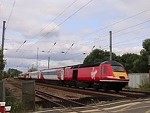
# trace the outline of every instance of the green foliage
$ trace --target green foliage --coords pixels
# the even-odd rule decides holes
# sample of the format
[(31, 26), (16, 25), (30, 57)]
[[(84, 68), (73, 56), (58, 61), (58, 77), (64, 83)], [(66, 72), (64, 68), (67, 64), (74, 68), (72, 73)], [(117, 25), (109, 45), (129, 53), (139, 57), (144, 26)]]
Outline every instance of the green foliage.
[[(108, 60), (109, 60), (110, 56), (109, 58), (109, 52), (108, 51), (104, 51), (99, 49), (95, 49), (85, 58), (83, 63), (86, 64), (92, 64), (105, 61)], [(113, 53), (112, 57), (114, 58), (117, 56)]]
[[(117, 61), (123, 64), (125, 67), (128, 73), (129, 72), (146, 73), (148, 73), (149, 68), (148, 65), (148, 58), (150, 55), (150, 39), (146, 39), (145, 41), (144, 39), (142, 46), (143, 44), (143, 48), (140, 52), (140, 55), (135, 54), (131, 53), (127, 53), (122, 55), (123, 56), (116, 56), (113, 52), (112, 58)], [(98, 62), (102, 62), (108, 60), (109, 60), (109, 52), (107, 51), (102, 50), (98, 49), (93, 50), (86, 58), (85, 58), (83, 63), (86, 64), (93, 64)]]
[(144, 40), (143, 44), (142, 44), (144, 49), (150, 54), (150, 39), (145, 39), (147, 40)]
[(141, 72), (145, 72), (148, 73), (149, 71), (148, 62), (148, 58), (150, 55), (150, 39), (147, 39), (143, 41), (143, 45), (142, 43), (144, 50), (143, 48), (140, 52), (141, 56), (139, 60), (139, 69), (140, 67), (139, 71)]
[(4, 78), (3, 77), (3, 72), (5, 65), (5, 60), (3, 59), (2, 50), (0, 50), (0, 79)]
[(11, 113), (25, 113), (25, 111), (24, 107), (21, 102), (22, 101), (12, 96), (11, 95), (9, 91), (7, 89), (6, 91), (6, 96), (7, 94), (6, 100), (6, 104), (7, 106), (11, 106)]
[(16, 69), (10, 69), (12, 68), (8, 69), (7, 73), (7, 77), (12, 77), (19, 76), (20, 72), (21, 74), (22, 72)]
[(137, 61), (140, 57), (140, 55), (128, 53), (127, 54), (123, 54), (121, 57), (121, 59), (120, 63), (122, 63), (125, 67), (128, 72), (137, 72), (137, 68), (136, 70), (137, 67), (134, 67), (137, 65), (135, 65)]
[(27, 71), (30, 72), (37, 71), (37, 69), (33, 67)]
[(143, 80), (141, 85), (139, 86), (141, 90), (146, 91), (150, 91), (150, 84), (149, 80), (145, 79), (147, 80)]
[(1, 50), (0, 53), (0, 70), (3, 70), (5, 66), (5, 60), (3, 59), (3, 55), (1, 54)]

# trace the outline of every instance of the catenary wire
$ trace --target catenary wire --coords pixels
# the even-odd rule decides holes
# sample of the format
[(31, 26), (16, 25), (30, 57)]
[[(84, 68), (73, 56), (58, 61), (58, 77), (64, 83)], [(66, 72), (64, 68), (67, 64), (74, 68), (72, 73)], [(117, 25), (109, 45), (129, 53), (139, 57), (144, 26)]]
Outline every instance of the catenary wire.
[(34, 44), (38, 43), (41, 39), (43, 39), (44, 36), (45, 38), (48, 34), (56, 29), (56, 27), (58, 27), (62, 25), (68, 20), (81, 10), (93, 1), (94, 0), (91, 0), (89, 1), (77, 10), (73, 13), (60, 23), (57, 25), (49, 32), (44, 35), (43, 36), (43, 37), (39, 39), (39, 40), (34, 43)]
[(6, 28), (5, 28), (6, 30), (8, 26), (12, 15), (13, 11), (16, 1), (17, 0), (15, 0), (12, 7), (10, 14), (8, 18)]
[[(82, 9), (93, 1), (94, 0), (91, 0), (89, 1), (77, 10), (69, 16), (63, 21), (59, 24), (56, 26), (60, 26), (68, 20)], [(32, 47), (34, 45), (42, 39), (43, 37), (39, 39), (33, 44), (32, 43)], [(46, 36), (49, 32), (45, 35), (43, 36)], [(52, 29), (52, 32), (54, 29), (56, 28)], [(74, 1), (73, 3), (75, 3)]]

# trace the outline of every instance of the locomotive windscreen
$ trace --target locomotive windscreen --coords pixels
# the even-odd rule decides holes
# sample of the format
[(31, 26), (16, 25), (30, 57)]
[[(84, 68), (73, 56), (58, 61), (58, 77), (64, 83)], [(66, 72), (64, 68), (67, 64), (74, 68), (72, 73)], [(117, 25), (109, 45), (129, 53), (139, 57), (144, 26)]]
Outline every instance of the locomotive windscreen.
[(124, 68), (122, 66), (118, 65), (112, 65), (112, 68), (114, 72), (125, 72)]

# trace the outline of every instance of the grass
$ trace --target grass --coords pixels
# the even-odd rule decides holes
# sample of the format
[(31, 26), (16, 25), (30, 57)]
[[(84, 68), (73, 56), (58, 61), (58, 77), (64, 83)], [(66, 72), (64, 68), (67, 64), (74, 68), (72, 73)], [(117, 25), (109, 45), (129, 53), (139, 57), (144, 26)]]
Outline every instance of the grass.
[(140, 89), (143, 91), (150, 91), (150, 81), (148, 80), (143, 80), (141, 85), (139, 85)]
[(6, 101), (5, 99), (6, 103), (6, 106), (11, 106), (11, 113), (26, 113), (24, 107), (21, 102), (21, 100), (13, 96), (11, 96), (11, 94), (7, 89), (6, 92)]

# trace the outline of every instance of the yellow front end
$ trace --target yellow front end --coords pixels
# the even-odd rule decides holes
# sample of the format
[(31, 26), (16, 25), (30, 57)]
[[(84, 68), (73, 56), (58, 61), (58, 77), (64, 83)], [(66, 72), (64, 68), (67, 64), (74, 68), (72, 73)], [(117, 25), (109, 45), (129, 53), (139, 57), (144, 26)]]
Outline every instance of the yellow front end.
[(114, 76), (114, 78), (124, 80), (129, 80), (128, 76), (126, 72), (113, 72)]

